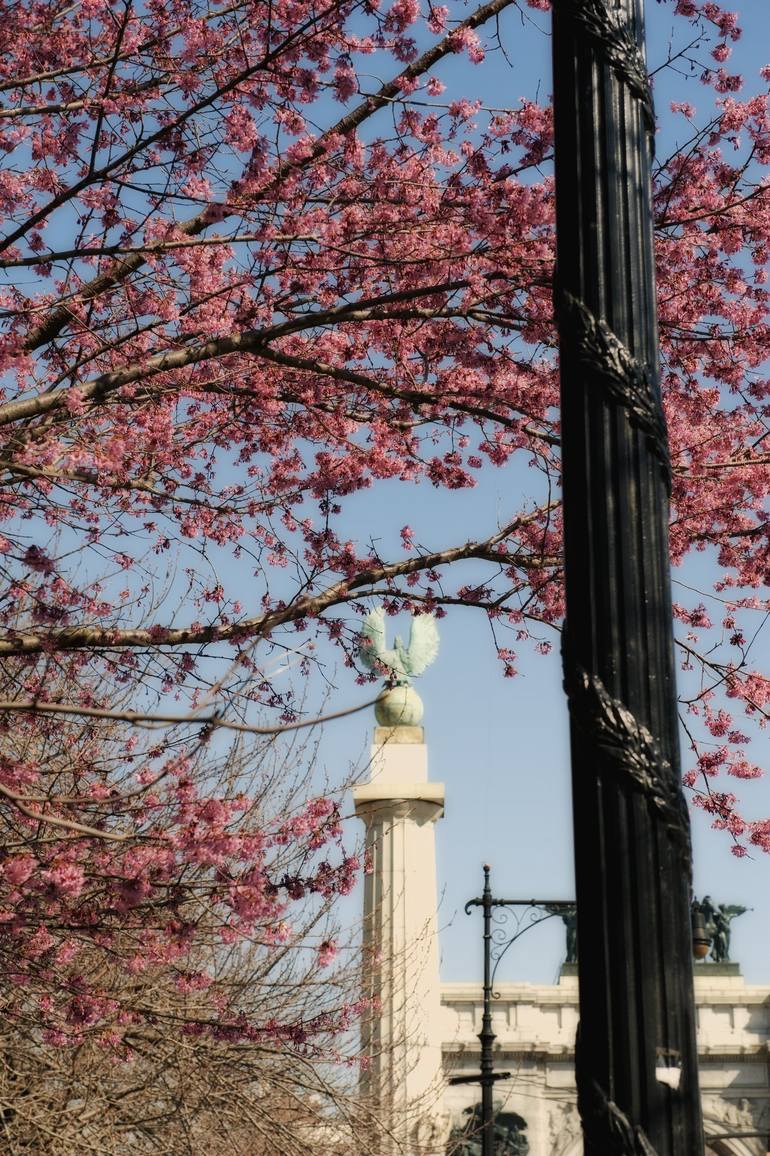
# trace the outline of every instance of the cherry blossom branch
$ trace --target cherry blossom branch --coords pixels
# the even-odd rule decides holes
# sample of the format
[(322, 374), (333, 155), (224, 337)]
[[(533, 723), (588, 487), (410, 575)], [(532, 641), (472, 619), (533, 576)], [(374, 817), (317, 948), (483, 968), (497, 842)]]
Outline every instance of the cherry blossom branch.
[(152, 723), (153, 729), (180, 726), (199, 726), (205, 729), (226, 729), (242, 733), (269, 736), (319, 726), (331, 721), (358, 713), (375, 705), (377, 697), (358, 705), (308, 719), (303, 719), (288, 723), (264, 726), (244, 723), (224, 718), (216, 714), (202, 715), (166, 715), (162, 713), (146, 713), (129, 710), (125, 711), (83, 706), (75, 703), (50, 702), (37, 700), (18, 700), (0, 701), (0, 712), (57, 715), (65, 715), (127, 722), (131, 724)]
[[(703, 670), (709, 670), (714, 678), (713, 682), (692, 699), (684, 701), (697, 702), (711, 694), (718, 686), (739, 683), (741, 671), (746, 669), (749, 664), (745, 660), (736, 666), (714, 662), (679, 639), (675, 637), (675, 644), (687, 654), (689, 658), (695, 660)], [(766, 719), (770, 720), (770, 711), (742, 689), (738, 692), (738, 696), (746, 705)]]
[[(392, 311), (352, 303), (333, 310), (319, 311), (268, 329), (250, 330), (239, 334), (197, 343), (185, 348), (161, 353), (119, 370), (115, 370), (69, 388), (60, 388), (0, 405), (0, 426), (45, 415), (68, 406), (75, 390), (79, 402), (97, 404), (121, 388), (176, 370), (235, 353), (251, 353), (279, 364), (303, 369), (360, 385), (386, 394), (393, 388), (368, 376), (319, 361), (299, 358), (274, 350), (269, 343), (299, 330), (345, 320), (351, 321), (424, 318), (435, 315), (433, 311)], [(456, 281), (404, 291), (379, 299), (384, 302), (445, 293), (463, 287), (468, 282)], [(437, 399), (427, 398), (417, 391), (398, 390), (394, 396), (422, 405), (439, 403)], [(485, 408), (464, 405), (465, 412), (499, 421), (504, 419)], [(458, 310), (458, 315), (465, 315), (466, 310)]]
[[(738, 207), (758, 198), (766, 197), (770, 192), (767, 186), (762, 185), (741, 197), (717, 208), (704, 208), (685, 217), (668, 219), (661, 217), (656, 220), (656, 228), (675, 228), (683, 225), (711, 219), (727, 215)], [(706, 231), (709, 232), (726, 227), (723, 222)]]
[[(319, 617), (324, 611), (347, 600), (351, 592), (396, 578), (471, 558), (489, 558), (492, 547), (553, 508), (550, 504), (517, 518), (486, 540), (468, 541), (464, 545), (405, 559), (399, 562), (370, 567), (351, 578), (341, 580), (322, 592), (299, 597), (286, 606), (228, 625), (176, 628), (157, 626), (147, 628), (109, 629), (85, 626), (71, 626), (50, 632), (10, 631), (0, 636), (0, 657), (65, 650), (175, 647), (204, 644), (215, 641), (239, 640), (257, 636), (264, 639), (277, 627), (298, 619)], [(538, 559), (522, 552), (519, 563), (525, 567), (539, 564)]]
[[(405, 401), (416, 408), (427, 407), (436, 408), (448, 401), (452, 408), (472, 416), (494, 421), (502, 425), (515, 426), (515, 422), (500, 413), (453, 398), (448, 399), (445, 394), (441, 400), (436, 396), (394, 386), (365, 374), (317, 360), (306, 359), (283, 353), (270, 347), (259, 347), (254, 350), (260, 358), (283, 366), (321, 375), (339, 381), (344, 381), (396, 400)], [(0, 408), (0, 426), (2, 423), (2, 408)]]
[[(161, 253), (183, 249), (216, 246), (227, 246), (244, 243), (294, 244), (299, 243), (322, 245), (329, 250), (378, 263), (384, 263), (388, 260), (380, 254), (370, 255), (355, 251), (349, 244), (345, 246), (324, 241), (319, 235), (310, 233), (278, 233), (267, 237), (262, 233), (236, 233), (230, 234), (218, 234), (180, 238), (173, 237), (138, 245), (109, 244), (78, 247), (60, 250), (44, 250), (31, 256), (0, 259), (0, 268), (12, 268), (33, 267), (61, 261)], [(443, 261), (485, 256), (484, 249), (480, 247), (472, 251), (458, 252), (449, 251), (441, 255)], [(425, 264), (424, 257), (416, 257), (410, 262), (406, 257), (398, 257), (397, 265)], [(389, 236), (414, 234), (414, 228), (391, 229)], [(360, 241), (370, 236), (371, 232), (363, 231), (351, 237), (349, 241)]]
[[(745, 458), (736, 461), (706, 462), (698, 463), (697, 469), (702, 470), (719, 470), (738, 469), (745, 468), (750, 469), (758, 465), (766, 464), (770, 463), (770, 455), (758, 455), (752, 458)], [(674, 471), (692, 477), (698, 476), (688, 467), (682, 467)]]
[[(227, 246), (238, 243), (265, 242), (264, 236), (254, 233), (241, 234), (237, 233), (230, 236), (217, 234), (207, 237), (175, 238), (140, 245), (130, 246), (117, 244), (100, 246), (83, 246), (74, 249), (42, 251), (31, 256), (0, 259), (0, 268), (28, 267), (68, 260), (82, 260), (86, 258), (155, 254), (194, 247)], [(298, 234), (287, 237), (278, 236), (269, 238), (271, 242), (286, 241), (319, 242), (319, 237)]]
[(26, 817), (34, 821), (58, 827), (84, 835), (112, 841), (125, 842), (128, 837), (127, 835), (106, 831), (77, 822), (42, 813), (33, 809), (28, 805), (29, 801), (26, 797), (18, 794), (3, 784), (0, 784), (0, 795), (10, 800), (19, 811)]
[[(158, 502), (171, 503), (209, 510), (219, 515), (237, 515), (240, 511), (237, 506), (218, 502), (215, 496), (195, 497), (178, 493), (177, 487), (188, 486), (183, 480), (173, 479), (173, 488), (169, 490), (159, 489), (143, 478), (103, 476), (94, 471), (73, 469), (38, 468), (15, 462), (0, 459), (0, 469), (12, 475), (30, 479), (51, 482), (60, 487), (66, 487), (68, 483), (78, 483), (102, 490), (135, 491), (146, 494)], [(298, 500), (301, 491), (296, 490), (277, 494), (268, 499), (254, 501), (249, 495), (243, 498), (253, 513), (272, 511), (282, 504)]]

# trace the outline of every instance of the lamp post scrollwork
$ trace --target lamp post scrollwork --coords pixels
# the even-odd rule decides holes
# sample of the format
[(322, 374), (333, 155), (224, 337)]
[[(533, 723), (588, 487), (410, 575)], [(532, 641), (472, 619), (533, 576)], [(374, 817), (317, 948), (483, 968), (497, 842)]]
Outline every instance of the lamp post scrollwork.
[[(450, 1077), (449, 1084), (480, 1083), (482, 1096), (480, 1128), (481, 1156), (501, 1156), (502, 1149), (496, 1153), (496, 1143), (493, 1092), (495, 1082), (510, 1077), (510, 1071), (494, 1072), (493, 1046), (496, 1036), (492, 1024), (492, 1001), (500, 997), (495, 988), (496, 975), (500, 964), (512, 945), (528, 931), (555, 916), (559, 916), (564, 920), (567, 931), (568, 955), (571, 944), (575, 953), (577, 941), (575, 902), (557, 900), (515, 899), (497, 898), (493, 896), (490, 883), (490, 866), (484, 865), (484, 888), (481, 896), (469, 900), (465, 906), (465, 913), (470, 914), (473, 908), (482, 907), (483, 921), (484, 968), (482, 1026), (478, 1036), (481, 1046), (479, 1073)], [(513, 918), (513, 933), (509, 933), (508, 920)], [(505, 1153), (512, 1150), (508, 1139)], [(523, 1154), (527, 1149), (518, 1148)]]

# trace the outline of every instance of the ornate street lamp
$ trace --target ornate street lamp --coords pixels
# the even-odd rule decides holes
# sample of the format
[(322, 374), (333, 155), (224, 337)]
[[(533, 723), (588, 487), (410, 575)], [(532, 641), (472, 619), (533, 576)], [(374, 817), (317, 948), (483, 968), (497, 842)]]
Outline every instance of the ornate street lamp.
[[(465, 914), (470, 914), (472, 908), (481, 906), (483, 914), (484, 975), (482, 1028), (478, 1036), (481, 1046), (479, 1073), (453, 1077), (448, 1080), (450, 1085), (480, 1083), (482, 1096), (481, 1127), (482, 1156), (495, 1156), (493, 1090), (495, 1082), (510, 1077), (511, 1072), (494, 1072), (493, 1047), (496, 1036), (492, 1027), (492, 1002), (495, 997), (494, 984), (499, 964), (509, 949), (523, 934), (554, 916), (574, 912), (575, 903), (559, 900), (539, 900), (501, 899), (493, 897), (490, 884), (490, 866), (484, 865), (484, 886), (482, 896), (469, 900), (465, 906)], [(516, 930), (509, 936), (503, 928), (493, 929), (493, 911), (500, 908), (524, 908), (522, 915), (515, 917)]]

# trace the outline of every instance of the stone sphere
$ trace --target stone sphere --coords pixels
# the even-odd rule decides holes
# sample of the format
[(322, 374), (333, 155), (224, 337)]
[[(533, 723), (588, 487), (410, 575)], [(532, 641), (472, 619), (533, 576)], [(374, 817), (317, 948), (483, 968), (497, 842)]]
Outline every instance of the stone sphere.
[(422, 701), (412, 686), (400, 685), (385, 690), (378, 698), (375, 707), (375, 716), (378, 724), (384, 727), (413, 726), (419, 725), (423, 717), (424, 709)]

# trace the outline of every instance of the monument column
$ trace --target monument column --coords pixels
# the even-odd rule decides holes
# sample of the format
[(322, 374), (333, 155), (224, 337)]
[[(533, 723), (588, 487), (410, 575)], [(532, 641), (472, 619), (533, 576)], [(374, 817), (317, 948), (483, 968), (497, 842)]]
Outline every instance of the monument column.
[(443, 815), (444, 785), (428, 781), (427, 751), (421, 721), (423, 710), (420, 698), (411, 687), (401, 685), (386, 691), (377, 703), (369, 781), (354, 790), (355, 813), (365, 822), (368, 871), (365, 880), (363, 931), (363, 993), (373, 1001), (362, 1028), (362, 1049), (367, 1065), (362, 1074), (362, 1089), (380, 1124), (380, 1156), (438, 1156), (443, 1153), (441, 1037), (435, 841), (435, 821)]

